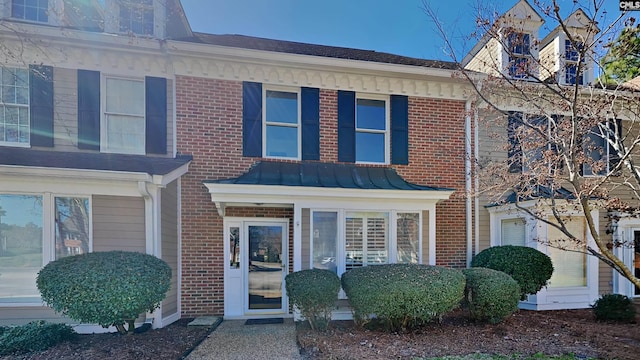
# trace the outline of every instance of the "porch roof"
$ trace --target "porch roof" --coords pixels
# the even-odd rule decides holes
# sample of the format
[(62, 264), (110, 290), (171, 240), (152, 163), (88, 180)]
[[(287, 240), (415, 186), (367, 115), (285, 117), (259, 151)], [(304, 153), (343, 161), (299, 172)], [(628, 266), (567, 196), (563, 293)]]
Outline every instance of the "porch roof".
[(121, 177), (128, 177), (132, 180), (141, 180), (131, 178), (132, 174), (155, 178), (154, 182), (160, 181), (164, 183), (173, 180), (186, 172), (192, 156), (180, 155), (174, 158), (154, 156), (100, 153), (51, 151), (9, 147), (0, 147), (0, 168), (3, 174), (13, 173), (26, 175), (36, 169), (44, 170), (43, 175), (59, 170), (76, 173), (77, 178), (102, 176), (106, 173), (117, 174)]
[(504, 205), (533, 200), (545, 199), (574, 200), (576, 199), (575, 195), (569, 190), (563, 187), (553, 190), (546, 186), (539, 185), (517, 194), (515, 191), (508, 192), (503, 198), (496, 202), (485, 205), (486, 208), (494, 207)]
[(353, 164), (343, 164), (312, 162), (295, 163), (271, 161), (261, 161), (254, 164), (246, 173), (234, 178), (215, 180), (206, 180), (202, 183), (217, 184), (271, 185), (305, 187), (381, 190), (401, 190), (454, 191), (452, 189), (419, 185), (408, 182), (396, 172), (394, 168), (375, 166), (357, 166)]

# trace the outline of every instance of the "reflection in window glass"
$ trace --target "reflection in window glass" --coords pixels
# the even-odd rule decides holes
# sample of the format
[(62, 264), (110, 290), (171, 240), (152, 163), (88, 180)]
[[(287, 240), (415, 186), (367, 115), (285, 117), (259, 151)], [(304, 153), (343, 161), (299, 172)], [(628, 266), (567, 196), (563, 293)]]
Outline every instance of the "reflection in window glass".
[(397, 263), (411, 263), (415, 264), (419, 263), (419, 213), (398, 213), (397, 226)]
[(298, 94), (293, 92), (273, 91), (268, 90), (266, 93), (265, 115), (266, 127), (266, 156), (288, 158), (297, 158), (299, 141), (298, 136), (298, 126), (299, 122), (298, 107)]
[(5, 67), (0, 70), (0, 142), (28, 144), (30, 135), (29, 110), (29, 77), (28, 70), (24, 69), (11, 68)]
[(89, 246), (90, 237), (89, 226), (89, 198), (55, 197), (55, 233), (56, 239), (55, 243), (56, 259), (59, 259), (68, 256), (88, 253), (90, 249)]
[(148, 35), (152, 35), (154, 31), (154, 17), (153, 0), (138, 0), (136, 1), (129, 0), (120, 2), (119, 20), (120, 32), (131, 32), (135, 34)]
[(43, 264), (43, 221), (42, 196), (18, 195), (0, 195), (0, 302), (10, 303), (29, 302), (39, 301), (40, 294), (36, 287), (36, 277)]
[(18, 19), (22, 19), (40, 22), (48, 22), (48, 0), (12, 0), (12, 17)]
[(337, 212), (319, 212), (313, 212), (313, 228), (312, 232), (313, 256), (313, 268), (320, 269), (327, 269), (337, 274), (336, 260), (337, 242)]
[(357, 99), (356, 118), (356, 161), (363, 162), (384, 163), (386, 151), (386, 110), (385, 106), (386, 102), (383, 100)]
[(229, 231), (230, 251), (229, 255), (230, 261), (230, 269), (236, 269), (240, 267), (240, 244), (239, 233), (240, 235), (239, 227), (231, 227)]

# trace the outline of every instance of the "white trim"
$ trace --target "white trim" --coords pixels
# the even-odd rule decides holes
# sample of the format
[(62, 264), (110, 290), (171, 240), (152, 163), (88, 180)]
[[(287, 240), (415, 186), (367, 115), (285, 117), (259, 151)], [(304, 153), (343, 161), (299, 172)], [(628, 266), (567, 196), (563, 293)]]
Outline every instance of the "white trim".
[[(292, 160), (301, 160), (302, 156), (302, 138), (301, 103), (301, 89), (298, 87), (288, 87), (263, 84), (262, 89), (262, 153), (264, 158)], [(272, 91), (296, 94), (297, 116), (297, 122), (295, 125), (290, 123), (270, 122), (267, 121), (267, 91)], [(296, 127), (297, 133), (297, 157), (277, 156), (269, 156), (267, 153), (267, 125), (292, 128)]]
[[(634, 267), (635, 246), (634, 235), (634, 231), (640, 231), (640, 219), (631, 217), (626, 217), (618, 220), (618, 227), (613, 235), (615, 238), (623, 240), (624, 242), (623, 246), (617, 247), (614, 250), (615, 255), (619, 257), (630, 269), (633, 273)], [(623, 276), (612, 269), (613, 279), (613, 292), (627, 296), (631, 298), (640, 298), (640, 295), (635, 295), (635, 286)]]
[[(357, 149), (357, 134), (359, 133), (380, 134), (384, 134), (384, 158), (383, 162), (379, 162), (357, 161), (357, 150), (356, 151), (356, 159), (355, 163), (360, 164), (388, 165), (390, 162), (390, 155), (391, 151), (390, 146), (390, 134), (391, 130), (390, 127), (391, 123), (390, 116), (390, 96), (388, 95), (373, 94), (356, 92), (355, 97), (355, 111), (354, 128), (356, 139), (354, 139), (356, 148)], [(367, 128), (359, 129), (358, 126), (358, 100), (368, 100), (383, 101), (385, 109), (385, 129), (381, 130), (365, 129)]]
[[(146, 139), (146, 83), (145, 78), (119, 75), (114, 75), (106, 73), (100, 72), (101, 79), (100, 84), (100, 152), (107, 153), (129, 154), (146, 155), (146, 147), (145, 143)], [(107, 83), (109, 79), (114, 80), (119, 80), (137, 82), (142, 84), (142, 101), (144, 109), (142, 114), (122, 113), (107, 113), (107, 102), (108, 94)], [(142, 121), (143, 125), (142, 140), (139, 149), (131, 149), (131, 151), (120, 148), (113, 148), (110, 144), (108, 137), (108, 115), (124, 116), (134, 118), (138, 121)]]

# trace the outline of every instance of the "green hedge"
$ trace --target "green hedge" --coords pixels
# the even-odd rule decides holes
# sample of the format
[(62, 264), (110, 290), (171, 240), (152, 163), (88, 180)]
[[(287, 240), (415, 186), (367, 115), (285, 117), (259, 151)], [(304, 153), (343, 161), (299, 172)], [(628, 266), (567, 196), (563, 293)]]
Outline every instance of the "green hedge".
[[(66, 257), (47, 264), (38, 274), (37, 285), (45, 302), (56, 311), (64, 314), (77, 321), (88, 323), (96, 323), (104, 327), (114, 326), (122, 333), (133, 333), (135, 319), (142, 313), (155, 311), (170, 287), (171, 269), (164, 261), (151, 255), (134, 252), (112, 251), (110, 252), (98, 252)], [(128, 323), (128, 330), (124, 327)]]
[(466, 280), (465, 297), (465, 301), (472, 319), (494, 323), (498, 323), (502, 321), (510, 315), (517, 311), (521, 292), (518, 283), (510, 276), (503, 272), (486, 268), (470, 268), (463, 270)]
[(28, 323), (29, 324), (13, 327), (0, 327), (0, 356), (9, 355), (13, 355), (44, 350), (61, 342), (73, 339), (77, 333), (69, 326), (64, 324), (58, 324), (48, 323), (41, 320)]
[(636, 309), (633, 300), (626, 296), (618, 294), (606, 294), (601, 296), (592, 306), (595, 315), (597, 320), (606, 321), (631, 322), (635, 321)]
[(535, 294), (546, 285), (553, 272), (553, 267), (551, 259), (545, 254), (533, 248), (527, 247), (506, 245), (502, 246), (491, 247), (480, 252), (472, 260), (471, 267), (479, 267), (488, 268), (504, 272), (509, 275), (518, 282), (521, 290), (521, 299), (524, 300), (528, 294)]
[(331, 318), (332, 311), (335, 306), (340, 288), (340, 279), (334, 272), (323, 269), (309, 269), (288, 274), (285, 279), (287, 295), (290, 301), (310, 323), (312, 329), (321, 330), (326, 330)]
[(441, 317), (458, 306), (464, 295), (465, 280), (463, 274), (458, 270), (435, 266), (408, 264), (389, 264), (363, 267), (350, 270), (342, 275), (342, 286), (348, 297), (353, 313), (355, 322), (360, 325), (365, 325), (373, 315), (389, 330), (404, 330), (412, 328)]

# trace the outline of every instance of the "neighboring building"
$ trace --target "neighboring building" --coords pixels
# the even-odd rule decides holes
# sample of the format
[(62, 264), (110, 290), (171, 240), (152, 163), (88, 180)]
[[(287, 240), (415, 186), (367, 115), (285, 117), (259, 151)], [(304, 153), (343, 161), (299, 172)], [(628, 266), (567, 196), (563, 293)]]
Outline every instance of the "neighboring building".
[[(120, 16), (112, 18), (110, 30), (102, 19), (103, 10), (97, 1), (47, 0), (35, 1), (2, 0), (0, 4), (2, 27), (0, 31), (0, 85), (2, 96), (0, 105), (0, 324), (24, 323), (36, 319), (59, 321), (60, 317), (43, 305), (35, 283), (36, 274), (44, 264), (61, 257), (92, 251), (123, 250), (153, 254), (167, 261), (173, 271), (172, 287), (160, 308), (147, 316), (154, 319), (154, 326), (163, 326), (180, 318), (180, 179), (187, 171), (191, 157), (176, 154), (175, 131), (175, 80), (166, 50), (154, 34), (184, 36), (190, 31), (179, 11), (164, 21), (165, 8), (158, 1), (134, 2), (106, 0), (107, 6), (118, 6)], [(124, 15), (139, 12), (156, 14), (152, 20), (146, 16), (142, 27)], [(80, 331), (100, 331), (100, 327), (83, 327)], [(135, 36), (140, 31), (150, 36)]]
[[(564, 20), (568, 34), (559, 26), (538, 42), (542, 19), (526, 0), (521, 0), (497, 20), (495, 27), (473, 49), (462, 64), (468, 69), (519, 81), (524, 92), (539, 92), (543, 95), (547, 89), (543, 82), (555, 89), (571, 90), (571, 85), (590, 85), (594, 80), (593, 72), (595, 61), (592, 53), (580, 59), (576, 49), (592, 41), (598, 30), (593, 21), (581, 10), (576, 10)], [(547, 245), (564, 236), (555, 228), (515, 208), (515, 193), (506, 193), (498, 205), (487, 198), (480, 198), (478, 250), (497, 245), (517, 245), (534, 247), (549, 255), (554, 263), (555, 271), (547, 287), (521, 303), (521, 308), (540, 309), (588, 308), (601, 294), (614, 292), (634, 296), (640, 295), (629, 283), (596, 257), (577, 252), (566, 251)], [(486, 124), (477, 126), (479, 143), (478, 154), (479, 164), (509, 161), (509, 173), (526, 175), (528, 161), (541, 158), (543, 150), (526, 146), (531, 139), (519, 139), (516, 135), (524, 119), (545, 120), (544, 113), (561, 122), (562, 117), (568, 115), (568, 109), (557, 102), (557, 108), (552, 108), (554, 95), (549, 92), (548, 97), (541, 96), (539, 104), (508, 86), (500, 89), (492, 89), (490, 98), (506, 115), (501, 115), (482, 105), (478, 109), (478, 115)], [(602, 237), (628, 240), (631, 244), (640, 232), (640, 223), (629, 219), (617, 222), (619, 226), (613, 235), (607, 211), (594, 210), (595, 225)], [(572, 219), (567, 223), (572, 233), (579, 234), (596, 249), (582, 213), (575, 211), (564, 213)], [(548, 189), (540, 188), (527, 199), (520, 199), (520, 206), (534, 207), (539, 199), (553, 197), (560, 200), (569, 195), (562, 188), (552, 194)], [(613, 162), (617, 160), (602, 137), (589, 137), (603, 151), (592, 151), (590, 156)], [(634, 251), (633, 247), (616, 249), (629, 267), (638, 269), (638, 262), (634, 265)], [(583, 177), (600, 177), (603, 171), (595, 171), (586, 165), (580, 170)], [(635, 201), (631, 196), (618, 188), (615, 194), (625, 200)], [(578, 65), (583, 69), (583, 73), (576, 72)], [(489, 81), (485, 86), (499, 86)], [(587, 96), (600, 96), (587, 92)], [(552, 219), (549, 208), (548, 219)], [(614, 165), (608, 164), (607, 170)]]

